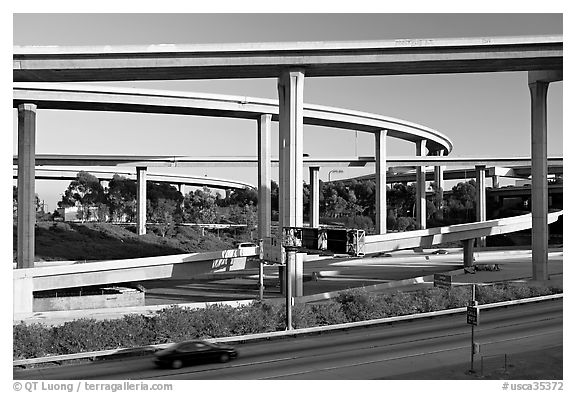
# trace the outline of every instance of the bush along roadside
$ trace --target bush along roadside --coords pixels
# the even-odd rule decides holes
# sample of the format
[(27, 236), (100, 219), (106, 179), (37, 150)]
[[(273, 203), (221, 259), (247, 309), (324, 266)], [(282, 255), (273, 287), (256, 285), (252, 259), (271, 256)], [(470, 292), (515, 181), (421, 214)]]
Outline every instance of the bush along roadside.
[[(174, 306), (163, 309), (151, 316), (127, 315), (120, 319), (97, 321), (93, 319), (80, 319), (57, 326), (45, 326), (41, 324), (18, 324), (13, 327), (13, 359), (19, 359), (142, 346), (202, 338), (216, 338), (284, 330), (285, 309), (283, 304), (255, 303), (239, 307), (215, 305), (202, 309), (192, 309)], [(295, 328), (306, 328), (442, 310), (466, 306), (471, 297), (471, 289), (468, 285), (447, 290), (436, 288), (425, 289), (412, 292), (395, 292), (383, 294), (372, 293), (362, 289), (353, 289), (345, 291), (332, 301), (321, 304), (296, 304), (293, 309), (293, 324)], [(560, 288), (535, 288), (502, 284), (477, 287), (476, 298), (480, 304), (484, 304), (561, 293)]]

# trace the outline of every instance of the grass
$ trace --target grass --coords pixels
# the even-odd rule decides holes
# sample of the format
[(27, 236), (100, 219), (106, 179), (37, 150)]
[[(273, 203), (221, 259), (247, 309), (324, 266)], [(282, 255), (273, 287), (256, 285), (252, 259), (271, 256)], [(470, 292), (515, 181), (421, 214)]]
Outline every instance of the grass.
[[(138, 236), (135, 232), (135, 228), (102, 223), (37, 222), (35, 230), (35, 261), (73, 260), (106, 260), (157, 256), (186, 253), (212, 251), (234, 248), (234, 241), (243, 239), (236, 239), (222, 230), (220, 238), (206, 231), (204, 237), (199, 229), (187, 227), (173, 227), (165, 237), (158, 235), (159, 231), (151, 225), (146, 235)], [(16, 261), (17, 237), (16, 224), (13, 228), (13, 261)]]

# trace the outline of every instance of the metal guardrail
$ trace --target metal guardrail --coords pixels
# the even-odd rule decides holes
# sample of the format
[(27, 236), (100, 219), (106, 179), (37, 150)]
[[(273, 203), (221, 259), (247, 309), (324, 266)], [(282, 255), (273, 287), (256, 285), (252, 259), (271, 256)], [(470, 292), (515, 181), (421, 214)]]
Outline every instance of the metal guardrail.
[[(423, 313), (385, 318), (332, 325), (282, 331), (209, 339), (205, 340), (209, 342), (241, 342), (291, 336), (298, 336), (307, 334), (318, 333), (349, 329), (403, 321), (435, 317), (466, 312), (466, 307)], [(73, 354), (50, 356), (30, 359), (22, 359), (13, 361), (13, 367), (35, 364), (59, 362), (68, 360), (93, 359), (110, 355), (116, 354), (120, 351), (130, 350), (132, 348), (119, 348), (109, 350), (97, 351)], [(564, 294), (556, 294), (551, 295), (480, 305), (477, 308), (484, 309), (488, 309), (544, 301), (562, 299)], [(174, 343), (165, 343), (150, 346), (151, 348), (162, 349)]]

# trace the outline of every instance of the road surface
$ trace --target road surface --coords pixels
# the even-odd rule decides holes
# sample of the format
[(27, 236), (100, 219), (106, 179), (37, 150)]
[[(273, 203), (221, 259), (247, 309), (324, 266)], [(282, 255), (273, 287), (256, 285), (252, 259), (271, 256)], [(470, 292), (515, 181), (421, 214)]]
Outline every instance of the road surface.
[[(428, 370), (445, 366), (461, 369), (464, 374), (470, 367), (470, 325), (466, 325), (466, 317), (463, 313), (457, 315), (321, 334), (286, 339), (238, 344), (239, 358), (229, 363), (196, 365), (177, 370), (158, 369), (153, 363), (153, 357), (149, 356), (116, 361), (99, 361), (91, 363), (25, 370), (15, 369), (13, 376), (15, 380), (26, 379), (84, 379), (167, 379), (171, 380), (208, 379), (366, 379), (389, 378), (420, 370)], [(532, 304), (480, 311), (480, 323), (475, 332), (475, 337), (481, 348), (481, 355), (510, 354), (562, 346), (563, 300), (557, 300)]]

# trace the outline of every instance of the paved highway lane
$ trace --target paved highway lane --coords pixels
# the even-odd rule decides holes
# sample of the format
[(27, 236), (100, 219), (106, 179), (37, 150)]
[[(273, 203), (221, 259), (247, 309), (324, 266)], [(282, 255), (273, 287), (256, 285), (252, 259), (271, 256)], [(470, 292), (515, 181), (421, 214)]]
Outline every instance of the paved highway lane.
[[(451, 316), (365, 328), (354, 329), (326, 334), (242, 344), (237, 345), (240, 355), (238, 359), (226, 364), (210, 364), (198, 365), (176, 370), (156, 369), (151, 356), (120, 361), (100, 361), (89, 364), (14, 371), (14, 379), (242, 379), (364, 379), (389, 378), (409, 372), (452, 365), (465, 371), (469, 369), (470, 353), (470, 329), (464, 314)], [(562, 300), (558, 300), (491, 310), (482, 310), (480, 316), (481, 325), (476, 328), (476, 341), (480, 343), (482, 355), (523, 352), (562, 345)]]

